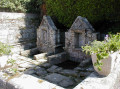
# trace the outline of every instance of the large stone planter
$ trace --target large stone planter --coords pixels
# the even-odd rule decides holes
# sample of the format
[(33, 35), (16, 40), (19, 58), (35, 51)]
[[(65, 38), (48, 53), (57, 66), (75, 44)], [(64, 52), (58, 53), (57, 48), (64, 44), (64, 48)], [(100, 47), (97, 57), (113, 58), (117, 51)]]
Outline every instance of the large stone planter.
[(107, 59), (102, 59), (102, 61), (103, 65), (101, 66), (102, 70), (100, 71), (98, 70), (96, 66), (94, 66), (94, 64), (97, 60), (97, 58), (96, 54), (93, 54), (91, 55), (94, 68), (96, 71), (97, 72), (101, 75), (107, 76), (108, 75), (112, 72), (117, 61), (118, 61), (117, 56), (119, 52), (114, 52), (112, 55), (111, 53)]

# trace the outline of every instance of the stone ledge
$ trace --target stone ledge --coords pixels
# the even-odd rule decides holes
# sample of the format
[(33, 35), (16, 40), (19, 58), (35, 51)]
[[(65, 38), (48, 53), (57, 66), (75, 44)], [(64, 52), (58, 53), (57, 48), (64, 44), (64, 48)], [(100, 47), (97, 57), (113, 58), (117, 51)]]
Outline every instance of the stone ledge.
[(30, 75), (24, 74), (19, 77), (17, 78), (14, 78), (10, 80), (7, 82), (3, 81), (5, 80), (0, 79), (0, 89), (65, 89), (61, 87), (54, 84), (48, 82), (41, 79), (39, 79)]
[(6, 89), (6, 81), (2, 78), (0, 76), (0, 89)]
[[(84, 82), (82, 82), (75, 87), (74, 89), (99, 89), (97, 88), (102, 89), (118, 89), (118, 86), (120, 89), (120, 84), (117, 82), (120, 81), (120, 69), (119, 71), (120, 67), (120, 61), (119, 64), (115, 64), (117, 65), (114, 70), (114, 71), (110, 73), (107, 77), (102, 76), (101, 77), (98, 73), (94, 72), (88, 76), (85, 80), (82, 81)], [(119, 54), (118, 59), (120, 59), (120, 55)]]
[[(36, 77), (30, 76), (32, 75), (22, 74), (21, 76), (21, 73), (19, 77), (19, 75), (14, 77), (14, 76), (9, 80), (6, 79), (8, 78), (2, 78), (1, 74), (2, 75), (4, 74), (0, 73), (0, 85), (0, 89), (66, 89), (58, 86), (58, 85), (51, 83), (48, 82), (44, 80), (40, 79)], [(94, 72), (91, 74), (84, 80), (80, 83), (74, 88), (72, 89), (119, 89), (120, 87), (120, 83), (119, 85), (120, 79), (120, 69), (119, 71), (120, 67), (120, 61), (116, 66), (113, 72), (112, 72), (106, 77), (98, 75), (96, 72)], [(118, 59), (120, 59), (120, 55), (119, 54)], [(62, 83), (62, 85), (67, 82), (64, 81), (64, 83)], [(26, 60), (30, 61), (27, 59), (26, 59)]]
[(53, 65), (54, 64), (55, 64), (61, 63), (67, 60), (67, 57), (66, 52), (61, 52), (63, 53), (59, 53), (54, 55), (48, 56), (48, 62)]
[(29, 13), (25, 14), (26, 13), (16, 13), (4, 12), (0, 12), (0, 19), (13, 19), (24, 18), (28, 17), (26, 18), (31, 18), (38, 17), (38, 15)]

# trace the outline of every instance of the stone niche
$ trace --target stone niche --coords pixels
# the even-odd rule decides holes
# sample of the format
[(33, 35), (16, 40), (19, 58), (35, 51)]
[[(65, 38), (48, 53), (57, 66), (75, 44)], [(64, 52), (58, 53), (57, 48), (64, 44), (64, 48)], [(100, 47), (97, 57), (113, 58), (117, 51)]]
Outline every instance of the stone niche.
[(89, 58), (89, 56), (85, 55), (86, 54), (82, 52), (81, 46), (85, 46), (83, 45), (88, 44), (97, 39), (97, 32), (96, 34), (93, 28), (86, 18), (84, 18), (80, 16), (78, 16), (74, 22), (71, 27), (68, 31), (68, 32), (65, 33), (65, 49), (69, 55), (70, 58), (69, 59), (73, 61), (80, 62), (85, 59)]
[(59, 31), (54, 24), (50, 16), (43, 16), (43, 18), (38, 30), (37, 31), (37, 48), (38, 48), (40, 52), (53, 53), (55, 53), (57, 45), (59, 45), (60, 41), (59, 43)]

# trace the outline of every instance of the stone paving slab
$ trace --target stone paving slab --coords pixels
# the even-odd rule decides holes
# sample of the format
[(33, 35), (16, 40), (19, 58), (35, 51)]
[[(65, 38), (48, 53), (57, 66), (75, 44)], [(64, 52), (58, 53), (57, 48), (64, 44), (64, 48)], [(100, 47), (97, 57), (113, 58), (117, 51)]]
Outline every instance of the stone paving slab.
[[(37, 66), (36, 67), (27, 69), (25, 72), (19, 72), (18, 75), (12, 75), (12, 77), (11, 78), (11, 73), (6, 76), (5, 71), (6, 70), (1, 71), (0, 69), (0, 89), (119, 89), (120, 87), (119, 83), (120, 79), (120, 63), (116, 65), (114, 66), (116, 66), (113, 72), (111, 73), (106, 77), (98, 75), (96, 72), (94, 72), (91, 74), (84, 80), (82, 82), (78, 80), (77, 84), (78, 82), (79, 84), (75, 87), (70, 88), (72, 87), (62, 88), (65, 87), (67, 86), (65, 85), (73, 85), (74, 80), (72, 82), (69, 78), (71, 77), (65, 76), (66, 72), (68, 72), (72, 73), (73, 71), (64, 70), (64, 75), (60, 74), (59, 75), (60, 71), (56, 73), (52, 73), (50, 72), (46, 75), (44, 75), (42, 79), (41, 74), (41, 73), (45, 71), (41, 71), (40, 67), (41, 68), (45, 68), (43, 69), (48, 72), (47, 69), (52, 68), (54, 69), (51, 70), (55, 70), (56, 69), (59, 67), (55, 67), (55, 69), (54, 68), (54, 64), (53, 67), (48, 63), (44, 63), (44, 64)], [(19, 56), (19, 60), (23, 61), (23, 63), (27, 63), (29, 59), (29, 63), (32, 63), (30, 59), (22, 57)], [(79, 67), (78, 70), (77, 70), (73, 70), (77, 72), (78, 71), (78, 75), (82, 75), (80, 74), (81, 72)], [(35, 75), (38, 71), (36, 70), (39, 69), (39, 76)], [(90, 66), (87, 70), (93, 70)], [(22, 71), (24, 71), (24, 69), (22, 69), (18, 68)], [(56, 83), (57, 84), (49, 83), (52, 82)], [(120, 60), (120, 55), (118, 57)], [(48, 80), (49, 80), (49, 82), (45, 81)], [(74, 77), (72, 78), (73, 80), (74, 78)], [(27, 74), (22, 74), (25, 73)], [(42, 80), (45, 79), (47, 80)], [(39, 61), (41, 61), (40, 59)], [(86, 71), (85, 73), (87, 73)], [(76, 79), (78, 79), (77, 77)], [(58, 84), (57, 82), (58, 80)], [(21, 60), (22, 59), (24, 60)], [(52, 81), (53, 80), (55, 81)], [(61, 86), (63, 87), (60, 87)]]
[(0, 76), (0, 89), (5, 89), (6, 85), (6, 81), (2, 78)]
[(54, 84), (53, 84), (41, 79), (39, 79), (30, 75), (24, 74), (19, 77), (14, 78), (8, 81), (9, 82), (4, 82), (4, 81), (0, 79), (0, 89), (65, 89), (61, 87)]
[[(6, 80), (4, 81), (9, 81), (8, 80), (13, 82), (13, 80), (14, 80), (15, 83), (10, 83), (12, 82), (7, 82), (6, 85), (2, 82), (0, 86), (1, 86), (1, 89), (12, 89), (16, 89), (16, 86), (17, 85), (18, 88), (17, 89), (24, 89), (24, 87), (18, 87), (23, 83), (24, 79), (20, 81), (22, 82), (17, 84), (16, 84), (17, 82), (16, 83), (15, 81), (19, 80), (18, 79), (19, 75), (24, 74), (33, 76), (39, 79), (45, 79), (45, 80), (56, 84), (59, 86), (64, 87), (67, 89), (71, 89), (77, 84), (80, 82), (81, 82), (82, 78), (79, 77), (81, 76), (77, 76), (77, 73), (79, 73), (79, 70), (78, 72), (73, 69), (74, 70), (65, 70), (64, 68), (54, 65), (51, 64), (47, 62), (48, 61), (44, 59), (34, 60), (31, 58), (26, 57), (16, 54), (10, 56), (11, 60), (9, 64), (11, 64), (13, 60), (14, 61), (15, 61), (12, 66), (13, 67), (5, 68), (2, 70), (0, 70), (0, 77), (2, 77)], [(46, 77), (47, 77), (50, 76), (50, 79), (46, 79)], [(4, 88), (4, 84), (6, 87), (7, 84), (7, 88), (6, 88)], [(54, 75), (52, 74), (56, 73), (56, 75)], [(57, 83), (56, 80), (60, 82)], [(29, 86), (29, 84), (28, 84), (25, 86)], [(18, 80), (15, 80), (15, 78), (16, 79), (17, 76), (17, 79)], [(8, 65), (8, 63), (5, 64)], [(62, 70), (62, 74), (61, 72)], [(85, 75), (84, 77), (86, 77)]]

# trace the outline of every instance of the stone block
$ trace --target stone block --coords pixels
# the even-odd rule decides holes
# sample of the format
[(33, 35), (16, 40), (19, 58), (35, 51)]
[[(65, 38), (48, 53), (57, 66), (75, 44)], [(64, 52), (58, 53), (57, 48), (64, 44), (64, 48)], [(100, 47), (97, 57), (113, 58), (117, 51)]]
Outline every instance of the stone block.
[(65, 89), (61, 87), (54, 84), (53, 84), (41, 79), (39, 79), (30, 75), (24, 74), (19, 77), (14, 78), (8, 81), (6, 88), (7, 87), (6, 89), (55, 89), (53, 88), (58, 89)]
[(62, 71), (62, 68), (54, 65), (52, 66), (51, 67), (47, 69), (47, 71), (53, 73)]
[(0, 89), (6, 89), (6, 81), (2, 78), (0, 76)]
[(62, 70), (60, 73), (67, 76), (77, 76), (78, 74), (76, 71), (72, 70), (68, 69), (70, 70), (65, 69), (67, 70)]
[(33, 48), (28, 50), (22, 51), (21, 50), (21, 55), (24, 56), (29, 56), (34, 55), (39, 53), (39, 52), (37, 48)]
[(63, 53), (59, 53), (51, 56), (48, 56), (48, 59), (49, 63), (53, 65), (54, 64), (62, 63), (63, 62), (67, 60), (68, 60), (67, 57), (66, 52), (61, 52)]
[(84, 60), (79, 64), (80, 67), (84, 67), (88, 65), (92, 64), (92, 60), (93, 59), (89, 58)]
[(72, 79), (68, 77), (55, 73), (48, 75), (44, 78), (47, 79), (49, 81), (59, 85), (63, 87), (67, 87), (73, 85), (74, 83)]
[(29, 62), (26, 62), (18, 65), (20, 66), (18, 67), (23, 68), (32, 68), (36, 66), (36, 65)]
[(46, 59), (47, 55), (47, 53), (43, 53), (35, 55), (34, 56), (34, 60)]
[(39, 76), (43, 76), (47, 74), (47, 71), (43, 68), (39, 67), (41, 68), (37, 68), (36, 70), (36, 74)]
[(46, 68), (50, 68), (52, 65), (49, 63), (45, 63), (41, 65), (42, 67)]

